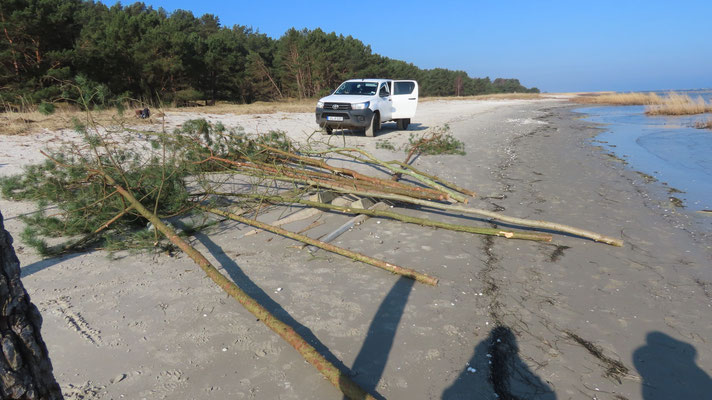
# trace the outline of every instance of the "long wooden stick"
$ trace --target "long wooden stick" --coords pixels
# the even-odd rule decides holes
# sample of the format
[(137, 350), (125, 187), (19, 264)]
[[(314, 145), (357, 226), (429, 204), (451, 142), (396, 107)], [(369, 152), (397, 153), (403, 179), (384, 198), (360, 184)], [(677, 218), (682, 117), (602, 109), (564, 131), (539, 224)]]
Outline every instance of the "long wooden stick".
[(288, 325), (281, 321), (235, 284), (217, 270), (201, 253), (177, 235), (174, 230), (166, 225), (153, 213), (147, 209), (128, 191), (119, 185), (107, 174), (97, 171), (102, 174), (109, 184), (113, 186), (141, 215), (147, 219), (173, 243), (177, 246), (196, 262), (201, 269), (220, 287), (272, 330), (285, 340), (301, 354), (304, 359), (318, 369), (333, 385), (344, 393), (349, 399), (376, 399), (368, 393), (330, 362)]
[(219, 209), (199, 205), (196, 207), (205, 211), (229, 218), (233, 220), (278, 234), (292, 239), (297, 240), (352, 259), (358, 261), (381, 268), (390, 272), (413, 279), (419, 282), (430, 285), (436, 286), (438, 282), (438, 278), (427, 275), (408, 268), (402, 267), (349, 250), (302, 235), (277, 227), (251, 219), (236, 215)]
[[(367, 220), (371, 216), (367, 214), (359, 214), (340, 226), (336, 229), (324, 236), (318, 239), (326, 243), (330, 243), (331, 242), (338, 237), (348, 230), (354, 227), (355, 225), (360, 224)], [(384, 210), (389, 207), (386, 203), (380, 202), (369, 207), (369, 209), (378, 210)], [(309, 251), (315, 253), (319, 249), (310, 246)]]
[(442, 210), (468, 214), (480, 215), (490, 219), (522, 226), (544, 229), (567, 233), (591, 239), (595, 241), (619, 247), (622, 247), (624, 242), (621, 240), (586, 230), (558, 223), (540, 220), (532, 220), (508, 216), (487, 210), (456, 205), (445, 204), (398, 195), (392, 194), (367, 192), (358, 190), (348, 191), (338, 187), (333, 187), (330, 189), (345, 193), (349, 193), (365, 197), (374, 197), (410, 203)]
[[(567, 233), (591, 239), (595, 241), (619, 247), (623, 246), (622, 240), (603, 235), (595, 232), (549, 221), (537, 220), (532, 220), (508, 216), (487, 210), (456, 205), (443, 204), (431, 201), (410, 198), (405, 196), (385, 194), (379, 195), (377, 197), (420, 205), (437, 209), (484, 216), (490, 219), (518, 225)], [(350, 192), (354, 194), (366, 196), (375, 196), (367, 193)]]
[(466, 225), (453, 224), (422, 218), (410, 216), (391, 211), (371, 209), (364, 209), (349, 207), (345, 207), (302, 199), (279, 196), (272, 196), (245, 194), (221, 193), (216, 192), (215, 195), (246, 197), (257, 198), (274, 203), (290, 203), (301, 204), (316, 208), (326, 209), (349, 214), (357, 214), (389, 218), (404, 222), (456, 231), (495, 236), (502, 237), (509, 239), (516, 239), (551, 242), (552, 235), (538, 232), (529, 232), (498, 228), (475, 227)]

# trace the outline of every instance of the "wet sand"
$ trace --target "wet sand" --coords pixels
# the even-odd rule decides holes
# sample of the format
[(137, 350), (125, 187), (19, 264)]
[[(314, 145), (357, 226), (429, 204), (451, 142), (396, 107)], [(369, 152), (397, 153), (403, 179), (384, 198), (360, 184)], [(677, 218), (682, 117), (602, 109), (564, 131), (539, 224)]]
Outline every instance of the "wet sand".
[[(240, 286), (294, 328), (331, 360), (351, 372), (353, 379), (382, 399), (493, 399), (497, 398), (578, 399), (700, 399), (712, 392), (712, 248), (712, 238), (701, 229), (700, 216), (670, 205), (663, 186), (643, 178), (591, 141), (600, 129), (570, 113), (571, 105), (562, 100), (423, 102), (410, 132), (399, 132), (389, 124), (375, 140), (358, 135), (335, 136), (330, 139), (363, 146), (382, 158), (402, 159), (405, 153), (375, 148), (379, 140), (398, 146), (407, 142), (409, 134), (448, 123), (454, 136), (465, 142), (466, 156), (422, 156), (414, 165), (479, 192), (469, 204), (514, 216), (566, 223), (623, 239), (626, 243), (622, 249), (558, 233), (549, 244), (476, 236), (372, 218), (335, 240), (338, 245), (440, 277), (439, 287), (430, 287), (321, 251), (312, 256), (295, 242), (266, 233), (242, 237), (251, 228), (231, 222), (195, 237), (193, 243)], [(20, 223), (15, 216), (32, 209), (28, 205), (0, 200), (7, 228), (15, 237), (25, 286), (45, 318), (42, 332), (64, 393), (69, 399), (240, 399), (340, 399), (340, 393), (290, 347), (218, 288), (184, 255), (122, 253), (112, 260), (102, 251), (43, 261), (19, 240)], [(282, 128), (293, 138), (302, 140), (315, 129), (312, 114), (279, 114), (259, 117), (206, 116), (255, 130)], [(285, 227), (297, 232), (318, 219), (325, 223), (307, 232), (314, 238), (345, 222), (346, 216), (326, 214)], [(270, 222), (299, 208), (273, 210), (260, 218)], [(168, 115), (172, 125), (196, 116)], [(490, 226), (491, 222), (469, 217), (469, 223)], [(16, 138), (4, 139), (7, 155)], [(442, 213), (442, 220), (463, 220)]]

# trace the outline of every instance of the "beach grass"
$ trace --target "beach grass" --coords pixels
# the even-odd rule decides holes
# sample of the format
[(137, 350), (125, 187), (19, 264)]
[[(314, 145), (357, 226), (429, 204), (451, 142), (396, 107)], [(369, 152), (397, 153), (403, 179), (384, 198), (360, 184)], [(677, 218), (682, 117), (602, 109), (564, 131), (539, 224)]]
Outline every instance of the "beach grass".
[[(250, 104), (236, 104), (219, 102), (214, 105), (206, 106), (151, 108), (151, 118), (145, 119), (136, 119), (133, 108), (125, 106), (122, 114), (117, 107), (113, 107), (91, 111), (91, 117), (98, 125), (118, 125), (129, 122), (133, 125), (151, 124), (157, 122), (164, 112), (189, 112), (211, 114), (271, 114), (279, 112), (289, 113), (304, 112), (313, 112), (316, 104), (316, 99), (307, 99), (303, 100), (290, 100), (270, 102), (257, 102)], [(20, 110), (5, 107), (5, 111), (0, 109), (0, 135), (22, 135), (42, 131), (43, 129), (56, 130), (74, 127), (74, 120), (84, 121), (87, 117), (87, 112), (74, 105), (66, 103), (57, 103), (53, 107), (54, 111), (50, 114), (42, 113), (39, 106), (30, 106), (24, 107)]]
[(248, 104), (239, 104), (223, 102), (218, 102), (214, 105), (205, 106), (183, 107), (170, 107), (164, 108), (165, 111), (174, 112), (196, 112), (210, 114), (234, 114), (238, 115), (251, 114), (271, 114), (280, 112), (287, 113), (295, 113), (314, 112), (316, 107), (317, 98), (310, 99), (292, 99), (266, 102), (260, 101)]
[[(25, 108), (19, 111), (7, 109), (0, 113), (0, 135), (23, 135), (41, 131), (45, 129), (54, 131), (75, 126), (75, 121), (86, 121), (90, 114), (81, 110), (77, 107), (66, 103), (55, 104), (54, 111), (50, 114), (42, 113), (37, 107)], [(156, 121), (136, 119), (132, 110), (125, 110), (122, 114), (115, 108), (100, 109), (91, 111), (91, 117), (97, 124), (104, 125), (110, 124), (117, 125), (129, 120), (134, 124), (148, 124)]]

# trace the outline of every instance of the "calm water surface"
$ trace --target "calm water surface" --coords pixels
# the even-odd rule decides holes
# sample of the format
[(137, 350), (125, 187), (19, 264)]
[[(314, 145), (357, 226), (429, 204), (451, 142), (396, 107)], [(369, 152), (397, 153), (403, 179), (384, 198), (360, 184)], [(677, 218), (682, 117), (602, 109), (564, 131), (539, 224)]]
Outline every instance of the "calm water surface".
[(695, 122), (712, 118), (711, 114), (678, 117), (658, 116), (645, 116), (643, 106), (607, 106), (581, 108), (574, 111), (587, 114), (586, 119), (598, 123), (606, 124), (606, 131), (596, 137), (603, 147), (629, 163), (629, 167), (652, 176), (674, 188), (684, 192), (673, 195), (683, 200), (687, 208), (691, 210), (712, 209), (712, 130), (694, 128)]

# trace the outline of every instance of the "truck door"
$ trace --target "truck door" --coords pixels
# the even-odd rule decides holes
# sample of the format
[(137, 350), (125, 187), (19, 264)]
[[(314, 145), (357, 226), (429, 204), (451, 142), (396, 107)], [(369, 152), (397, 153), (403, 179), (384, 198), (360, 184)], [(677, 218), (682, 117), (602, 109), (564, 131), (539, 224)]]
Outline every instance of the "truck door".
[(390, 92), (389, 83), (387, 82), (385, 83), (381, 83), (379, 89), (378, 94), (381, 105), (379, 106), (380, 116), (381, 121), (388, 121), (392, 119), (391, 115), (392, 111), (392, 97)]
[(392, 105), (393, 109), (391, 119), (406, 119), (413, 118), (416, 112), (418, 97), (418, 85), (416, 81), (412, 80), (397, 80), (393, 82)]

